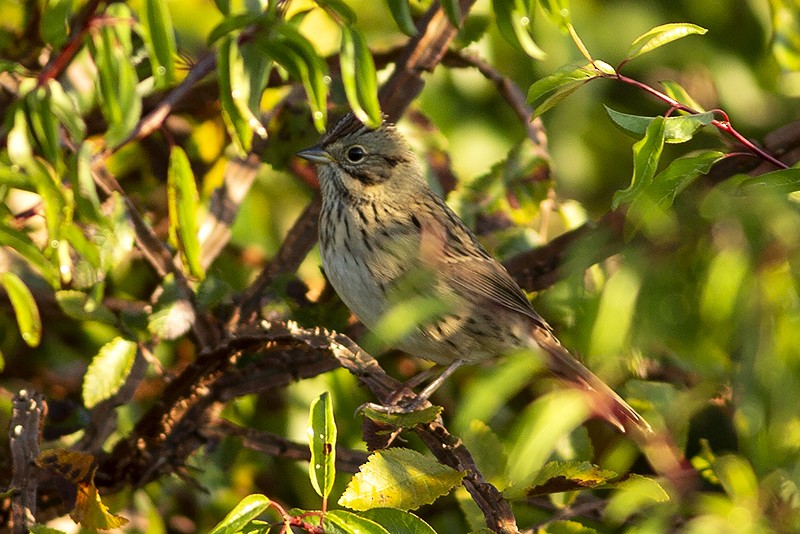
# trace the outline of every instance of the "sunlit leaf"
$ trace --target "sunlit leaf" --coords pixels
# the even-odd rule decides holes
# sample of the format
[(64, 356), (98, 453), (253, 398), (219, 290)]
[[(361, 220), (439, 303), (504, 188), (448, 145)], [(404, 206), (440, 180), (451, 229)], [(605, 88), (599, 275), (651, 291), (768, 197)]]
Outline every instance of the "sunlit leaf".
[(739, 184), (738, 189), (739, 193), (745, 195), (762, 193), (773, 194), (780, 194), (789, 193), (800, 190), (800, 168), (795, 167), (770, 172), (746, 179)]
[(107, 506), (103, 503), (93, 481), (78, 484), (76, 500), (75, 506), (70, 515), (73, 520), (84, 528), (92, 530), (105, 530), (118, 528), (128, 523), (128, 519), (122, 516), (110, 513)]
[(679, 102), (698, 112), (705, 112), (704, 108), (698, 103), (692, 97), (681, 85), (674, 81), (669, 80), (665, 80), (660, 82), (664, 88), (667, 95)]
[(48, 80), (48, 89), (50, 96), (50, 102), (53, 114), (57, 117), (60, 123), (66, 128), (70, 135), (73, 142), (78, 143), (82, 141), (85, 136), (86, 130), (86, 126), (78, 108), (78, 105), (73, 95), (65, 92), (61, 84), (56, 80)]
[(337, 430), (333, 416), (332, 402), (329, 393), (325, 392), (311, 403), (307, 432), (311, 454), (309, 466), (309, 474), (312, 485), (315, 490), (323, 499), (327, 499), (332, 489), (335, 478), (336, 440)]
[(399, 29), (408, 36), (415, 36), (418, 32), (412, 17), (409, 2), (409, 0), (386, 0), (391, 14)]
[(31, 265), (37, 269), (52, 287), (58, 287), (60, 284), (60, 275), (58, 270), (31, 240), (28, 235), (15, 229), (0, 224), (0, 245), (8, 247), (27, 260)]
[(616, 472), (604, 469), (585, 461), (570, 460), (572, 461), (553, 461), (546, 464), (539, 472), (526, 491), (527, 496), (544, 495), (561, 492), (595, 488), (604, 486), (618, 477)]
[(81, 291), (71, 290), (57, 291), (55, 296), (58, 304), (62, 311), (68, 316), (81, 321), (91, 320), (114, 324), (116, 321), (116, 316), (106, 307), (101, 303), (94, 300), (88, 294)]
[(613, 493), (604, 512), (605, 518), (615, 524), (620, 524), (634, 513), (641, 513), (652, 505), (669, 501), (669, 496), (659, 483), (653, 479), (634, 474), (630, 474), (626, 479), (615, 486), (619, 491)]
[(55, 50), (59, 49), (66, 39), (69, 34), (70, 20), (72, 13), (72, 0), (48, 0), (45, 7), (41, 10), (40, 33), (45, 42), (49, 44)]
[(241, 531), (249, 523), (265, 511), (270, 506), (271, 502), (269, 498), (261, 494), (252, 494), (243, 498), (208, 534), (234, 534)]
[(175, 66), (176, 46), (174, 30), (166, 0), (144, 0), (144, 16), (143, 21), (145, 29), (145, 43), (148, 49), (153, 75), (155, 79), (155, 87), (160, 90), (173, 84), (175, 80)]
[(36, 461), (36, 465), (41, 468), (54, 472), (72, 483), (77, 484), (90, 480), (96, 459), (93, 455), (85, 452), (58, 448), (42, 451)]
[(343, 0), (317, 0), (317, 4), (330, 13), (342, 24), (347, 25), (353, 24), (356, 20), (356, 14), (351, 7), (346, 4)]
[(240, 108), (233, 99), (232, 78), (233, 74), (232, 70), (235, 63), (241, 61), (236, 40), (233, 36), (226, 36), (220, 43), (217, 53), (217, 62), (218, 82), (220, 89), (220, 101), (223, 117), (229, 133), (242, 155), (250, 150), (253, 132), (248, 123), (247, 119), (243, 116)]
[(641, 190), (650, 184), (655, 173), (664, 146), (664, 117), (655, 117), (649, 125), (643, 138), (633, 146), (634, 160), (634, 170), (631, 184), (627, 189), (615, 192), (611, 208), (616, 209), (623, 203), (629, 202), (638, 195)]
[(800, 71), (800, 16), (797, 3), (791, 0), (771, 0), (769, 4), (771, 13), (772, 29), (771, 50), (776, 60), (781, 69), (786, 72), (793, 72)]
[(35, 347), (39, 345), (41, 338), (42, 325), (38, 308), (31, 292), (18, 276), (10, 272), (0, 273), (0, 282), (5, 290), (10, 301), (15, 314), (19, 330), (22, 337), (26, 344), (31, 347)]
[(180, 249), (182, 258), (188, 266), (191, 273), (201, 279), (204, 275), (204, 270), (200, 262), (200, 251), (197, 220), (197, 208), (199, 204), (199, 197), (190, 163), (186, 154), (180, 147), (174, 146), (171, 151), (169, 163), (167, 188), (170, 226), (170, 238)]
[(432, 502), (449, 491), (460, 482), (464, 474), (442, 464), (431, 458), (409, 449), (392, 448), (369, 455), (369, 460), (351, 480), (339, 501), (340, 505), (357, 510), (388, 507), (410, 510)]
[(554, 106), (585, 83), (601, 75), (590, 65), (583, 67), (568, 67), (535, 82), (529, 89), (527, 98), (529, 103), (535, 106), (533, 117), (539, 116)]
[(437, 418), (444, 409), (436, 405), (406, 413), (388, 413), (382, 410), (368, 406), (362, 407), (359, 412), (370, 419), (377, 422), (399, 428), (412, 428), (421, 424), (425, 424), (431, 422)]
[(536, 44), (532, 37), (533, 17), (533, 0), (492, 0), (492, 5), (498, 28), (503, 36), (511, 45), (535, 59), (543, 59), (547, 54)]
[(235, 31), (240, 30), (261, 21), (266, 21), (265, 15), (261, 13), (252, 13), (248, 12), (235, 15), (224, 18), (218, 25), (214, 27), (207, 37), (206, 42), (209, 46), (214, 44), (223, 37)]
[(343, 27), (340, 57), (340, 63), (342, 79), (348, 101), (356, 117), (367, 126), (376, 127), (380, 125), (382, 121), (381, 111), (377, 96), (377, 80), (375, 68), (371, 54), (361, 33), (350, 27)]
[(135, 343), (117, 336), (102, 347), (89, 366), (84, 377), (83, 388), (83, 394), (84, 405), (90, 409), (100, 402), (113, 396), (125, 382), (132, 367), (137, 351), (137, 347)]
[(637, 38), (631, 45), (626, 56), (626, 60), (632, 59), (674, 41), (692, 34), (705, 34), (708, 30), (697, 25), (689, 23), (669, 23), (653, 28)]

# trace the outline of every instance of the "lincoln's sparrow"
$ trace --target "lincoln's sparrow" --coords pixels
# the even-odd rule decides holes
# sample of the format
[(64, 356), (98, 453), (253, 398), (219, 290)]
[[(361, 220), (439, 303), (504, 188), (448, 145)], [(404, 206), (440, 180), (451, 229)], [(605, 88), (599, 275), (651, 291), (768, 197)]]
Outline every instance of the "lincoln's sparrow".
[[(448, 312), (418, 326), (398, 344), (400, 349), (446, 367), (443, 374), (421, 393), (425, 397), (460, 365), (487, 360), (522, 347), (543, 348), (548, 366), (556, 376), (586, 392), (594, 412), (623, 431), (650, 434), (650, 427), (630, 406), (564, 348), (502, 265), (487, 253), (467, 226), (428, 186), (421, 169), (403, 138), (389, 123), (370, 130), (349, 114), (314, 146), (297, 154), (317, 164), (323, 202), (319, 227), (319, 239), (324, 270), (343, 301), (371, 329), (396, 301), (393, 297), (403, 288), (406, 292), (447, 302)], [(411, 276), (424, 270), (429, 276)]]

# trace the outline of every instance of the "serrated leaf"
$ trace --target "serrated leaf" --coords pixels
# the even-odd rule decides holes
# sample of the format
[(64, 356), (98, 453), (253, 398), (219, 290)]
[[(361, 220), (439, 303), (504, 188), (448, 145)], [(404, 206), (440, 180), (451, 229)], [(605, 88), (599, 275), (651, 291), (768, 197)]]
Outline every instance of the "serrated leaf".
[(10, 301), (15, 314), (19, 330), (22, 337), (26, 344), (31, 347), (35, 347), (39, 345), (41, 338), (42, 325), (38, 308), (31, 292), (18, 276), (10, 272), (5, 272), (0, 275), (0, 282), (4, 288)]
[(392, 508), (378, 508), (364, 511), (359, 514), (363, 518), (369, 519), (377, 523), (393, 534), (436, 534), (432, 527), (419, 517), (409, 512)]
[(412, 37), (417, 35), (418, 31), (412, 17), (409, 2), (409, 0), (386, 0), (391, 14), (395, 22), (400, 30), (407, 35)]
[(503, 493), (513, 498), (522, 496), (553, 451), (557, 442), (585, 421), (590, 412), (585, 396), (580, 392), (572, 390), (558, 390), (546, 394), (532, 403), (518, 419), (513, 449), (509, 451), (508, 470), (509, 488)]
[(449, 21), (454, 28), (459, 28), (461, 24), (461, 19), (462, 15), (460, 6), (458, 0), (441, 0), (441, 5)]
[(145, 44), (148, 50), (153, 75), (156, 89), (163, 89), (173, 84), (175, 80), (175, 68), (176, 44), (174, 30), (166, 0), (145, 0), (144, 9)]
[(649, 125), (643, 138), (633, 146), (634, 162), (634, 170), (631, 184), (627, 189), (615, 192), (612, 202), (612, 209), (616, 209), (623, 203), (629, 202), (637, 196), (641, 190), (650, 184), (655, 173), (664, 146), (664, 117), (655, 117)]
[(679, 102), (698, 112), (705, 112), (704, 108), (691, 97), (688, 93), (681, 85), (674, 81), (668, 80), (659, 82), (664, 88), (667, 95)]
[(697, 25), (689, 23), (670, 23), (655, 27), (638, 37), (631, 45), (626, 56), (626, 61), (630, 60), (674, 41), (692, 34), (705, 34), (708, 30)]
[(311, 456), (309, 466), (309, 474), (312, 485), (315, 490), (323, 499), (327, 499), (332, 489), (336, 472), (335, 467), (337, 430), (334, 419), (332, 403), (329, 393), (325, 392), (311, 403), (307, 431)]
[(128, 523), (128, 519), (119, 515), (110, 513), (107, 506), (103, 503), (93, 481), (78, 484), (75, 506), (70, 513), (70, 517), (84, 528), (91, 530), (105, 530), (118, 528)]
[(601, 75), (590, 65), (582, 67), (567, 67), (534, 83), (529, 89), (527, 99), (530, 104), (535, 106), (532, 117), (536, 117), (542, 114), (554, 106), (584, 84)]
[[(691, 139), (696, 131), (704, 126), (710, 125), (714, 119), (714, 112), (704, 112), (706, 113), (674, 116), (664, 118), (664, 136), (665, 142), (675, 144), (685, 142)], [(616, 111), (604, 105), (607, 112), (612, 121), (624, 131), (638, 137), (644, 134), (654, 117), (641, 116), (628, 114)]]
[(355, 510), (388, 507), (410, 510), (432, 502), (449, 491), (460, 482), (465, 474), (437, 462), (436, 460), (409, 449), (393, 448), (371, 454), (366, 464), (362, 465), (359, 472), (352, 478), (338, 504)]
[(326, 513), (323, 518), (322, 526), (322, 530), (327, 534), (390, 534), (390, 532), (376, 522), (344, 510), (333, 510)]
[(252, 494), (243, 498), (208, 534), (234, 534), (241, 531), (247, 524), (260, 515), (270, 506), (271, 502), (269, 498), (261, 494)]
[(107, 308), (103, 304), (96, 301), (87, 294), (81, 291), (71, 290), (56, 291), (55, 297), (58, 304), (61, 309), (67, 316), (80, 321), (98, 321), (110, 324), (116, 323), (116, 316)]
[(788, 169), (783, 169), (766, 173), (746, 179), (739, 184), (737, 191), (740, 194), (786, 194), (800, 190), (800, 168), (793, 167)]
[(198, 235), (197, 214), (197, 207), (199, 203), (199, 197), (190, 163), (186, 153), (179, 146), (174, 146), (171, 151), (169, 163), (167, 189), (169, 218), (170, 224), (169, 231), (171, 241), (181, 250), (181, 256), (193, 275), (200, 278), (204, 277), (204, 270), (200, 261), (200, 248)]
[(619, 476), (616, 472), (604, 469), (585, 461), (570, 460), (572, 461), (553, 461), (548, 463), (541, 469), (525, 492), (527, 496), (534, 496), (601, 487), (605, 486)]
[(137, 351), (137, 347), (135, 343), (117, 336), (101, 348), (90, 364), (84, 377), (82, 393), (85, 407), (91, 408), (114, 395), (125, 382), (133, 364)]
[(505, 40), (517, 49), (535, 59), (544, 59), (547, 55), (534, 41), (531, 33), (533, 25), (533, 4), (531, 0), (492, 0), (492, 6), (495, 14), (497, 26)]
[(340, 63), (342, 80), (348, 101), (356, 117), (367, 126), (374, 128), (380, 125), (382, 121), (382, 117), (377, 95), (377, 77), (372, 56), (362, 35), (352, 27), (343, 27), (340, 57)]
[(391, 413), (366, 405), (358, 411), (373, 421), (399, 428), (413, 428), (421, 424), (425, 424), (431, 422), (437, 418), (443, 410), (443, 407), (434, 405), (407, 413)]
[(0, 245), (8, 247), (27, 260), (32, 266), (38, 270), (49, 284), (53, 287), (58, 287), (60, 284), (60, 275), (58, 270), (39, 249), (32, 241), (28, 235), (22, 232), (4, 225), (0, 223)]

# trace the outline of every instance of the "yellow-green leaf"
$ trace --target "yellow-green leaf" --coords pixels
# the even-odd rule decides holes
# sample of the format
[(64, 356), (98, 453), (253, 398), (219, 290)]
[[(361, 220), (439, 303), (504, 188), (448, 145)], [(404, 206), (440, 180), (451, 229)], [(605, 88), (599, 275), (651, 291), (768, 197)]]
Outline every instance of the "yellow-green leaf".
[(70, 513), (70, 517), (84, 528), (92, 531), (101, 530), (116, 529), (128, 523), (128, 519), (119, 515), (110, 513), (108, 508), (102, 501), (95, 485), (93, 481), (78, 484), (75, 507)]
[(309, 474), (312, 485), (317, 493), (324, 499), (328, 498), (332, 489), (335, 477), (336, 440), (337, 431), (333, 415), (332, 404), (329, 393), (325, 392), (312, 402), (310, 409), (307, 431), (311, 456), (309, 467)]
[(28, 346), (35, 347), (39, 345), (41, 337), (42, 326), (38, 308), (31, 292), (18, 276), (10, 272), (6, 272), (0, 275), (0, 280), (8, 296), (14, 310), (21, 336)]
[(132, 367), (137, 351), (137, 347), (135, 343), (117, 336), (101, 348), (90, 364), (84, 377), (82, 394), (85, 406), (90, 409), (100, 402), (109, 398), (115, 394), (124, 383)]
[(342, 79), (348, 101), (356, 117), (363, 123), (370, 127), (378, 127), (382, 121), (381, 111), (377, 95), (377, 77), (372, 56), (361, 33), (349, 26), (342, 28), (342, 39), (340, 57), (340, 62)]
[(0, 224), (0, 244), (9, 248), (27, 260), (33, 267), (37, 268), (48, 283), (53, 287), (58, 287), (60, 284), (60, 275), (58, 270), (42, 252), (32, 241), (28, 235), (18, 230)]
[(543, 59), (547, 55), (534, 41), (531, 33), (533, 24), (533, 3), (529, 0), (492, 0), (492, 5), (498, 28), (501, 34), (511, 45), (535, 59)]
[(380, 525), (376, 522), (353, 513), (343, 510), (334, 510), (326, 513), (323, 519), (323, 531), (327, 534), (390, 534), (388, 530)]
[(174, 31), (166, 0), (145, 0), (144, 10), (145, 42), (150, 58), (156, 89), (162, 89), (174, 83), (175, 77), (175, 67), (176, 45)]
[(600, 76), (591, 64), (583, 67), (567, 67), (534, 83), (529, 89), (527, 99), (529, 103), (535, 106), (532, 117), (539, 116), (554, 106), (585, 83)]
[(257, 517), (270, 506), (271, 502), (269, 498), (261, 494), (251, 494), (242, 499), (208, 534), (234, 534), (241, 531), (248, 523)]
[(689, 23), (669, 23), (653, 28), (637, 38), (631, 45), (626, 56), (626, 60), (630, 60), (671, 42), (692, 34), (705, 34), (708, 30), (697, 25)]
[(390, 12), (399, 29), (408, 36), (415, 36), (418, 32), (412, 17), (409, 0), (387, 0)]
[(170, 226), (170, 239), (179, 247), (183, 259), (192, 274), (201, 278), (205, 275), (200, 260), (200, 250), (196, 215), (199, 202), (199, 197), (189, 160), (185, 152), (180, 147), (176, 146), (171, 150), (168, 173), (168, 203)]
[(365, 510), (374, 508), (389, 507), (410, 510), (432, 502), (449, 491), (460, 482), (465, 474), (439, 463), (434, 459), (412, 450), (400, 448), (393, 448), (371, 454), (368, 461), (351, 480), (339, 501), (340, 505), (356, 510)]

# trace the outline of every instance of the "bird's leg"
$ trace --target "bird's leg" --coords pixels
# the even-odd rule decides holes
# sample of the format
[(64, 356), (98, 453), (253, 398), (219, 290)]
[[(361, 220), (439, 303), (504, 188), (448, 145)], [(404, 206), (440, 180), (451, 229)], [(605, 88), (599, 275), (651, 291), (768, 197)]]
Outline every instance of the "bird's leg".
[[(436, 365), (417, 374), (407, 381), (395, 392), (389, 398), (388, 405), (381, 405), (374, 403), (366, 403), (364, 406), (389, 414), (406, 414), (418, 410), (443, 383), (450, 376), (465, 362), (461, 359), (452, 361), (446, 368), (440, 365)], [(434, 376), (436, 377), (410, 402), (403, 404), (397, 403), (404, 397), (406, 389), (412, 389)]]

